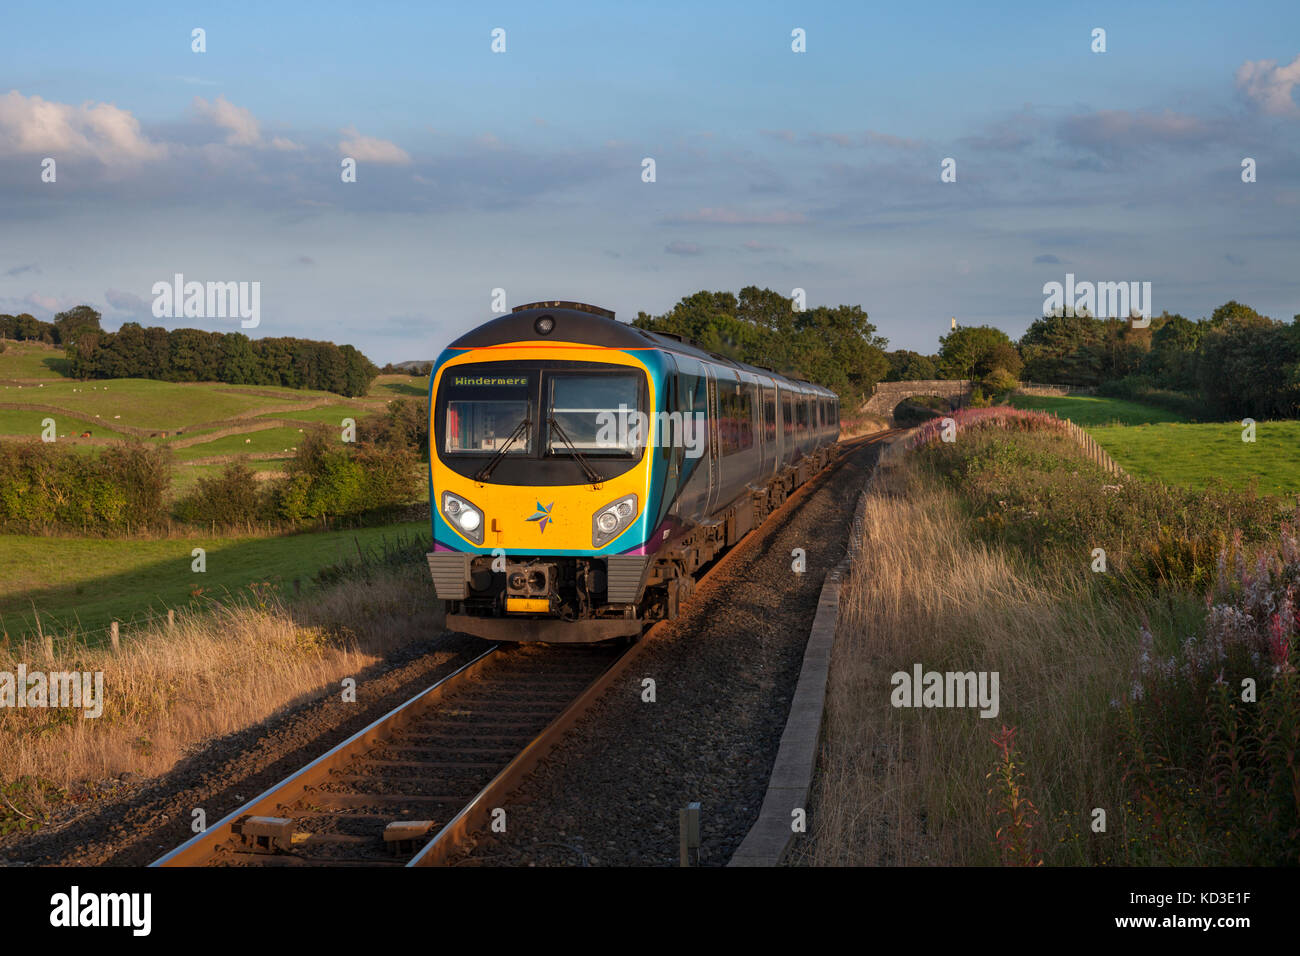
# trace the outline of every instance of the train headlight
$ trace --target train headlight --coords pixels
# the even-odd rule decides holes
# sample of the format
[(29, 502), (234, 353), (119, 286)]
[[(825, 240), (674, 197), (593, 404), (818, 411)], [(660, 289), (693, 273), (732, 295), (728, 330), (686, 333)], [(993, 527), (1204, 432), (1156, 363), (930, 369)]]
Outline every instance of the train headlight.
[(480, 509), (465, 499), (449, 492), (443, 492), (441, 499), (442, 512), (452, 526), (458, 529), (475, 544), (483, 544), (483, 515)]
[(593, 515), (593, 532), (592, 539), (593, 547), (599, 547), (618, 535), (631, 524), (637, 513), (638, 500), (636, 495), (627, 495), (610, 503), (602, 508)]

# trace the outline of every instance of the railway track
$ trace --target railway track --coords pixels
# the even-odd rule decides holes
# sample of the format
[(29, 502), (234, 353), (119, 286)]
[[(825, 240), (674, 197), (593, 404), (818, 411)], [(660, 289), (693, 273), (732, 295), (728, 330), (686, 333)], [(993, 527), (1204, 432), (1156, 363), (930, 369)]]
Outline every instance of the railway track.
[[(155, 866), (421, 866), (445, 864), (468, 846), (473, 834), (501, 821), (506, 797), (639, 655), (654, 627), (637, 643), (618, 647), (590, 646), (493, 645), (477, 657), (150, 865)], [(702, 587), (746, 543), (762, 537), (780, 515), (816, 487), (846, 456), (842, 452), (823, 473), (806, 483), (740, 545), (723, 555), (701, 581)], [(884, 439), (889, 432), (843, 443), (843, 452)]]

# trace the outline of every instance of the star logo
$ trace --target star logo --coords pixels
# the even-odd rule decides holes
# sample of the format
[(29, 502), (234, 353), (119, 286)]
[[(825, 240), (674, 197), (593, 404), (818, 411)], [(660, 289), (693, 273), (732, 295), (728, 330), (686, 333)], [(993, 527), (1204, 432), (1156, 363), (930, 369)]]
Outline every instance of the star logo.
[(536, 505), (537, 511), (526, 520), (531, 521), (539, 521), (539, 532), (544, 532), (546, 526), (552, 519), (551, 509), (553, 508), (554, 500), (548, 505), (543, 507), (539, 500)]

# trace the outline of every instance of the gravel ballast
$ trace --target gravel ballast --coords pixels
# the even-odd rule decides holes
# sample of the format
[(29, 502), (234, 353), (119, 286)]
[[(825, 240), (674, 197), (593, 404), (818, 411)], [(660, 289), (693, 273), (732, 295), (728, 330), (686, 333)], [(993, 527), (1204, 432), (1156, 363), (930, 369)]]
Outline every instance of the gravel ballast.
[[(839, 465), (819, 478), (815, 489), (742, 542), (731, 559), (702, 583), (683, 618), (658, 627), (641, 657), (510, 799), (506, 809), (506, 833), (480, 835), (480, 843), (459, 865), (679, 865), (678, 811), (692, 801), (701, 803), (700, 865), (724, 866), (757, 818), (786, 719), (824, 578), (844, 556), (854, 507), (880, 446), (871, 444), (848, 451)], [(796, 547), (806, 551), (806, 572), (797, 575), (791, 568)], [(654, 702), (646, 702), (647, 679), (654, 680)]]

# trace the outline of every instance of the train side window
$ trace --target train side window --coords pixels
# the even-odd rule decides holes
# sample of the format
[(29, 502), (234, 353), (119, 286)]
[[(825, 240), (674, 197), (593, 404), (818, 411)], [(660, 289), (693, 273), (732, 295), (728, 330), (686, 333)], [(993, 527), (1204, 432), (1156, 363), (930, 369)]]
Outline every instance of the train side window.
[(720, 452), (723, 457), (743, 451), (753, 446), (753, 406), (752, 395), (742, 382), (720, 380), (717, 385), (718, 395)]
[(769, 443), (774, 442), (776, 437), (776, 401), (773, 389), (764, 389), (764, 428), (765, 440)]

